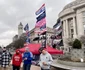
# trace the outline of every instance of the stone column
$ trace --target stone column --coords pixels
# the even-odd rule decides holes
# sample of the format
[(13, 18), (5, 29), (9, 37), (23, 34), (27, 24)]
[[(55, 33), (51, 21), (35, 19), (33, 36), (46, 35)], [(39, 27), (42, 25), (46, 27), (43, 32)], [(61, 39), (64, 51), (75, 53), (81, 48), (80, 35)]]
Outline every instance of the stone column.
[(64, 39), (66, 36), (66, 25), (64, 24), (66, 24), (64, 19), (63, 24), (63, 29)]
[(76, 38), (77, 34), (76, 36), (76, 21), (74, 16), (73, 19), (73, 25), (74, 33), (73, 37)]
[(70, 37), (69, 36), (68, 24), (68, 20), (66, 20), (66, 38)]
[(66, 46), (67, 48), (66, 41), (66, 20), (64, 20), (63, 23), (63, 30), (64, 34), (63, 38), (64, 48), (64, 52), (66, 52)]

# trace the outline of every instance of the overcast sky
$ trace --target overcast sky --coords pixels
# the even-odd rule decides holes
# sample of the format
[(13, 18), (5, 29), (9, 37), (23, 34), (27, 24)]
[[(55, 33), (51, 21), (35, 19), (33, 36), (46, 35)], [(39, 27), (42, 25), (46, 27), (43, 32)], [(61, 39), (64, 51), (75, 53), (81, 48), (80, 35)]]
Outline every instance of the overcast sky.
[(35, 15), (36, 9), (37, 11), (44, 2), (46, 5), (46, 14), (47, 26), (51, 27), (55, 24), (58, 17), (58, 13), (62, 10), (64, 6), (74, 0), (0, 0), (0, 45), (4, 45), (5, 46), (9, 44), (11, 41), (12, 43), (12, 39), (14, 35), (18, 34), (17, 28), (20, 22), (22, 22), (25, 27), (26, 23), (28, 23), (31, 30), (34, 26), (36, 21), (36, 17)]

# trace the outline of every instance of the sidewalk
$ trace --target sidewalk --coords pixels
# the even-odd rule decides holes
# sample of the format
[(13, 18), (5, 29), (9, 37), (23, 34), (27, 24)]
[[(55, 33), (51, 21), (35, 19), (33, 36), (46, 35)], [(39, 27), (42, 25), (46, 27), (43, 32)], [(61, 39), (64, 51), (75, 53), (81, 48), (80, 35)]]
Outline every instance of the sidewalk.
[[(40, 70), (40, 67), (32, 65), (31, 68), (31, 70)], [(9, 66), (9, 70), (12, 70), (12, 66)], [(19, 70), (24, 70), (22, 68)]]
[[(39, 66), (31, 65), (31, 70), (41, 70), (41, 68)], [(10, 62), (9, 70), (12, 70), (12, 65), (11, 67), (12, 62)], [(21, 65), (21, 70), (24, 70), (22, 68), (23, 66), (23, 62)], [(53, 68), (52, 68), (51, 70), (57, 70)]]
[[(42, 69), (38, 66), (36, 66), (32, 65), (31, 68), (31, 70), (40, 70)], [(9, 70), (12, 70), (12, 66), (9, 66)], [(53, 68), (50, 70), (58, 70), (54, 68)], [(19, 70), (24, 70), (22, 68)]]
[(31, 68), (31, 70), (40, 70), (40, 67), (32, 65)]
[[(31, 65), (31, 70), (40, 70), (40, 67), (39, 66)], [(11, 67), (12, 63), (12, 60), (10, 63), (9, 70), (12, 70), (12, 65)], [(23, 65), (23, 62), (21, 65), (21, 70), (24, 70), (22, 69)]]
[(50, 65), (56, 68), (60, 68), (68, 70), (85, 70), (85, 67), (78, 67), (70, 66), (58, 63), (55, 59), (54, 62)]

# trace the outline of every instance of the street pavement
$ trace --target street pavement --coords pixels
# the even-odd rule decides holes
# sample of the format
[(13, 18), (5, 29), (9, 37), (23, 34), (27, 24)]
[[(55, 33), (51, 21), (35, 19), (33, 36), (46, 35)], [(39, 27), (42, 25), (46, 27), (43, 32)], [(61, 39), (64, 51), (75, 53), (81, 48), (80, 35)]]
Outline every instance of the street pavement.
[[(39, 66), (32, 65), (31, 68), (31, 70), (41, 70)], [(12, 70), (12, 66), (9, 66), (9, 70)], [(52, 70), (56, 70), (58, 69), (52, 68), (50, 69)], [(24, 70), (22, 68), (19, 70)]]
[[(68, 65), (66, 65), (59, 63), (55, 60), (54, 61), (51, 65), (52, 66), (57, 68), (56, 70), (85, 70), (85, 67), (76, 67)], [(63, 69), (58, 69), (61, 68)]]
[[(39, 66), (31, 65), (31, 70), (41, 70), (41, 68)], [(49, 70), (64, 70), (66, 69), (62, 69), (51, 67), (51, 69)], [(12, 68), (12, 64), (10, 62), (9, 69), (10, 70), (14, 70)], [(23, 63), (22, 62), (20, 70), (24, 70), (23, 69), (22, 66), (23, 68)], [(11, 62), (12, 62), (12, 61), (11, 60)], [(0, 70), (1, 70), (1, 69), (0, 68)]]

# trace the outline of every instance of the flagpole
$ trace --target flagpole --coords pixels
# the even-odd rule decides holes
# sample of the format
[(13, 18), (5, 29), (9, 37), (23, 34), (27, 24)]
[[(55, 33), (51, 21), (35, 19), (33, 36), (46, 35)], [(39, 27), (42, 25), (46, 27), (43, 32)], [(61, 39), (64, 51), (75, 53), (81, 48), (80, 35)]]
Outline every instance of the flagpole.
[(38, 33), (39, 40), (38, 38), (38, 42), (39, 44), (40, 35)]
[[(45, 37), (46, 46), (47, 46), (47, 41), (46, 43), (47, 37), (45, 33), (45, 35), (46, 39)], [(46, 48), (48, 47), (44, 47)], [(46, 31), (46, 33), (47, 33), (47, 32)]]
[[(46, 37), (45, 40), (47, 40), (47, 35), (46, 35), (47, 34), (47, 27), (46, 27), (46, 34), (45, 35), (46, 35)], [(46, 46), (47, 46), (47, 42), (46, 42)], [(46, 13), (46, 10), (45, 10)], [(46, 25), (46, 26), (48, 26)], [(46, 48), (47, 48), (47, 47)]]
[[(47, 41), (46, 43), (47, 38), (47, 34), (46, 36), (47, 31), (46, 31), (45, 36), (45, 44), (46, 42), (45, 48), (48, 48), (46, 47), (47, 45)], [(45, 29), (47, 30), (47, 28)]]

